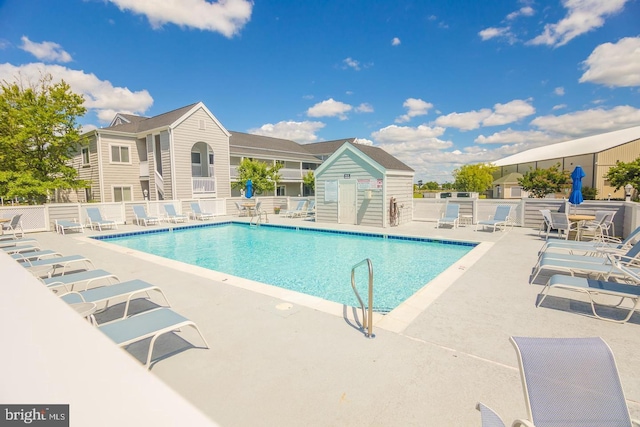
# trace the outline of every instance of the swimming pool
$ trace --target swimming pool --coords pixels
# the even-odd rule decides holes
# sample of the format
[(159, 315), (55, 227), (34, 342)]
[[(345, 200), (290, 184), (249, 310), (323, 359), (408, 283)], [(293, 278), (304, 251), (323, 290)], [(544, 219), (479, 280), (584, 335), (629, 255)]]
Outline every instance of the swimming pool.
[[(372, 260), (374, 272), (374, 310), (388, 313), (471, 250), (476, 244), (465, 242), (453, 242), (365, 233), (338, 232), (330, 230), (315, 230), (302, 228), (264, 225), (260, 227), (237, 223), (222, 223), (203, 226), (168, 229), (156, 229), (143, 232), (95, 237), (121, 246), (248, 279), (319, 297), (331, 301), (352, 306), (357, 302), (351, 287), (351, 268), (366, 257)], [(359, 292), (366, 298), (367, 280), (366, 268), (362, 268), (356, 276)]]

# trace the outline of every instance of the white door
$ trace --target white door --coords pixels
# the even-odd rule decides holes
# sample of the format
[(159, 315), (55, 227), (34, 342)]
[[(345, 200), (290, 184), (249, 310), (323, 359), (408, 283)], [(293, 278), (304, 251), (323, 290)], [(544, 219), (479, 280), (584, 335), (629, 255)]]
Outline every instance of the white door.
[(356, 181), (341, 181), (339, 183), (338, 212), (338, 223), (349, 224), (356, 224), (357, 215), (356, 214)]

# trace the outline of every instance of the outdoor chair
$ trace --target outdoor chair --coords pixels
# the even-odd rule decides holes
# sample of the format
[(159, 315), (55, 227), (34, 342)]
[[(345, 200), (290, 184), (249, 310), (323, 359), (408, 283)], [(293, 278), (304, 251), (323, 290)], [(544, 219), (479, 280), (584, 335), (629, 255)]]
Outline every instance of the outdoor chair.
[[(577, 231), (577, 223), (571, 222), (568, 217), (567, 213), (554, 212), (550, 212), (551, 228), (557, 230), (557, 237), (567, 240), (571, 231)], [(547, 240), (549, 236), (549, 232), (547, 232)]]
[(241, 206), (239, 202), (235, 201), (234, 203), (237, 209), (238, 217), (245, 216), (246, 216), (248, 212), (246, 207), (242, 206)]
[(56, 257), (60, 257), (63, 255), (58, 252), (51, 250), (35, 250), (37, 251), (22, 252), (10, 254), (11, 258), (19, 262), (33, 261), (47, 259)]
[(301, 217), (303, 214), (306, 215), (306, 211), (305, 206), (308, 202), (305, 200), (300, 200), (297, 205), (295, 209), (291, 210), (287, 210), (285, 213), (285, 217), (293, 218), (297, 217)]
[(213, 219), (214, 216), (213, 213), (208, 213), (202, 212), (199, 203), (195, 202), (191, 202), (191, 212), (190, 214), (192, 219), (202, 220)]
[(160, 308), (119, 320), (97, 326), (101, 331), (116, 343), (119, 347), (125, 347), (131, 344), (151, 337), (145, 365), (148, 369), (150, 367), (153, 351), (156, 340), (162, 335), (173, 332), (187, 326), (194, 328), (198, 333), (204, 343), (206, 349), (209, 347), (204, 337), (195, 323), (168, 308)]
[(486, 220), (481, 220), (476, 223), (475, 231), (477, 231), (479, 226), (486, 227), (492, 227), (494, 233), (497, 227), (499, 227), (504, 231), (508, 225), (513, 225), (510, 216), (512, 207), (509, 205), (498, 205), (495, 214), (491, 216)]
[(117, 276), (107, 271), (100, 269), (94, 269), (71, 273), (60, 276), (56, 276), (43, 278), (39, 278), (45, 286), (55, 291), (56, 288), (62, 287), (67, 292), (74, 291), (76, 286), (83, 284), (83, 290), (87, 290), (92, 283), (99, 281), (101, 282), (106, 280), (110, 284), (113, 282), (120, 282)]
[[(601, 337), (570, 338), (510, 337), (510, 340), (516, 351), (525, 400), (527, 415), (526, 419), (517, 419), (512, 423), (512, 427), (606, 426), (615, 427), (622, 426), (626, 427), (639, 426), (640, 421), (631, 419), (613, 353)], [(505, 427), (497, 413), (480, 403), (476, 406), (482, 414), (482, 427)]]
[(85, 267), (90, 266), (92, 270), (94, 267), (90, 259), (80, 255), (72, 255), (66, 256), (45, 259), (35, 260), (26, 260), (19, 264), (36, 273), (37, 276), (47, 275), (49, 277), (53, 276), (58, 270), (62, 270), (61, 275), (65, 275), (67, 267), (80, 263), (87, 269), (89, 269)]
[(168, 300), (162, 290), (158, 287), (142, 280), (135, 279), (127, 281), (82, 291), (72, 291), (59, 295), (63, 300), (69, 304), (73, 304), (85, 302), (96, 304), (96, 306), (102, 306), (97, 312), (106, 310), (110, 305), (109, 303), (115, 300), (119, 303), (126, 299), (122, 318), (128, 317), (130, 305), (133, 298), (141, 294), (145, 294), (149, 299), (149, 292), (154, 291), (160, 294), (164, 301), (164, 306), (170, 307)]
[(601, 238), (594, 241), (547, 241), (538, 253), (557, 251), (563, 251), (573, 253), (574, 251), (585, 252), (591, 252), (599, 250), (604, 250), (615, 249), (613, 250), (627, 249), (632, 246), (632, 244), (636, 242), (640, 236), (640, 227), (638, 227), (628, 235), (626, 239), (622, 240), (614, 237), (602, 236)]
[(616, 212), (604, 211), (596, 211), (595, 219), (591, 221), (582, 221), (578, 223), (577, 237), (576, 240), (582, 240), (586, 236), (591, 236), (593, 240), (598, 240), (603, 238), (606, 233), (608, 236), (608, 230), (605, 232), (605, 223), (611, 224), (609, 220)]
[(311, 200), (308, 205), (306, 211), (306, 216), (307, 218), (316, 216), (315, 215), (315, 200)]
[(32, 242), (35, 244), (28, 244), (9, 246), (4, 247), (0, 247), (0, 250), (8, 254), (12, 254), (28, 252), (39, 251), (41, 248), (37, 242)]
[(81, 224), (74, 221), (64, 220), (55, 220), (55, 228), (56, 232), (64, 235), (66, 231), (71, 230), (75, 230), (84, 233), (84, 226)]
[(134, 222), (140, 225), (141, 223), (145, 226), (148, 226), (150, 224), (158, 224), (160, 220), (158, 217), (148, 216), (145, 207), (142, 205), (134, 205), (132, 206), (134, 213)]
[(88, 216), (88, 220), (91, 228), (93, 231), (97, 227), (101, 232), (103, 227), (117, 228), (116, 222), (111, 220), (107, 220), (103, 218), (99, 208), (93, 207), (87, 207), (86, 210)]
[(441, 224), (451, 224), (453, 228), (457, 228), (459, 221), (459, 215), (460, 205), (453, 203), (447, 203), (445, 211), (440, 219), (437, 220), (436, 228), (439, 228)]
[(22, 244), (34, 244), (34, 245), (38, 244), (37, 240), (32, 238), (20, 238), (12, 239), (14, 238), (9, 238), (7, 239), (0, 239), (0, 248), (14, 246)]
[(185, 215), (177, 213), (173, 204), (164, 204), (164, 209), (166, 213), (166, 218), (165, 218), (167, 221), (176, 223), (181, 222), (187, 222), (189, 218)]
[(542, 215), (543, 219), (540, 225), (540, 227), (538, 235), (539, 237), (544, 231), (546, 238), (545, 236), (545, 240), (548, 240), (548, 236), (552, 229), (551, 224), (551, 219), (550, 210), (548, 209), (543, 209), (539, 211)]
[(22, 226), (21, 220), (22, 214), (17, 214), (12, 216), (11, 220), (7, 223), (2, 224), (2, 230), (3, 234), (8, 232), (11, 233), (14, 239), (18, 238), (18, 229), (20, 233), (20, 238), (24, 237), (24, 232)]

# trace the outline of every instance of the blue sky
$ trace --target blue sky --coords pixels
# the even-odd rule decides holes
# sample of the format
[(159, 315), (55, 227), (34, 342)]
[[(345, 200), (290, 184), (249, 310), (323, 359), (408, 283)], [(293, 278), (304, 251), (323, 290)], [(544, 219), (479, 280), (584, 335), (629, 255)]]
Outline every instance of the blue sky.
[(106, 126), (117, 111), (152, 116), (202, 100), (227, 129), (291, 139), (301, 143), (356, 137), (362, 143), (380, 146), (416, 170), (416, 180), (452, 182), (451, 171), (465, 164), (491, 161), (537, 146), (640, 125), (640, 0), (459, 1), (349, 0), (211, 1), (195, 0), (0, 0), (0, 80), (33, 80), (44, 71), (69, 83), (74, 91), (83, 94), (88, 112), (79, 122), (87, 129)]

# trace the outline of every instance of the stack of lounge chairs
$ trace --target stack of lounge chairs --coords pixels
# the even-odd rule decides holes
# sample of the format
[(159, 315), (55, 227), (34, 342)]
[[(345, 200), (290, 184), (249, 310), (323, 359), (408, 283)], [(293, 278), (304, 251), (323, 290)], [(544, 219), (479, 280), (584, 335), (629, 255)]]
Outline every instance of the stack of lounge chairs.
[[(531, 281), (533, 284), (542, 271), (552, 271), (563, 274), (553, 274), (548, 280), (539, 295), (536, 306), (540, 306), (552, 290), (558, 290), (582, 293), (588, 297), (594, 317), (605, 320), (622, 323), (627, 322), (640, 306), (640, 227), (638, 227), (623, 242), (603, 235), (599, 240), (589, 242), (569, 241), (547, 242), (540, 251), (538, 262), (534, 268)], [(598, 305), (614, 309), (614, 314), (605, 316), (598, 312)], [(620, 310), (627, 310), (626, 314), (621, 320), (616, 312)], [(627, 306), (621, 305), (626, 301), (630, 301)]]
[[(101, 331), (121, 347), (150, 338), (145, 366), (150, 369), (155, 341), (161, 336), (178, 330), (186, 326), (195, 329), (202, 340), (205, 348), (209, 348), (207, 342), (195, 323), (170, 309), (168, 299), (159, 287), (139, 279), (120, 281), (117, 276), (105, 270), (95, 268), (91, 260), (81, 255), (72, 255), (66, 256), (51, 250), (43, 250), (37, 240), (28, 238), (0, 240), (0, 250), (6, 253), (31, 272), (46, 286), (58, 295), (66, 302), (78, 310), (79, 306), (91, 308), (83, 314)], [(148, 300), (149, 304), (138, 304), (138, 306), (153, 307), (148, 310), (132, 314), (131, 305), (133, 301), (141, 298)], [(150, 300), (150, 293), (156, 294), (162, 303), (158, 304)], [(104, 313), (103, 322), (96, 321), (96, 314)], [(113, 315), (118, 312), (124, 304), (123, 314)]]

